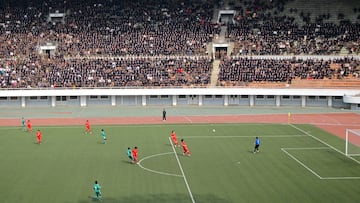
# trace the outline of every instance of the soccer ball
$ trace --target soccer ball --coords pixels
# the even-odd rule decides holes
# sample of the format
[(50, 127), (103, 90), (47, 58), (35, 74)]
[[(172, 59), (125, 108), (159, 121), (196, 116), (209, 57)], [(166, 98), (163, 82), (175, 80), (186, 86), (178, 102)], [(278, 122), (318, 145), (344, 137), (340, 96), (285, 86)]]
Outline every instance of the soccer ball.
[(216, 130), (215, 129), (212, 130), (215, 134)]

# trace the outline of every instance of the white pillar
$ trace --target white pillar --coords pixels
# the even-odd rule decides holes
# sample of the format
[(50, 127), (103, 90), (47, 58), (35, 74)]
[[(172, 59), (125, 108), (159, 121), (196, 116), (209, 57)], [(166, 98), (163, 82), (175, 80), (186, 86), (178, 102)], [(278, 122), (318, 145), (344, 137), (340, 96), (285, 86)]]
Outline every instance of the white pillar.
[(280, 100), (280, 95), (276, 95), (276, 107), (279, 107), (281, 103)]
[(87, 103), (86, 96), (80, 96), (80, 106), (82, 107), (86, 107), (87, 105)]
[(306, 96), (301, 96), (301, 107), (306, 107)]
[(116, 97), (117, 96), (113, 95), (111, 97), (111, 106), (116, 106)]
[(228, 106), (229, 102), (229, 95), (224, 95), (224, 106)]
[(327, 97), (328, 101), (327, 99), (328, 107), (332, 107), (332, 96), (329, 96)]
[(249, 95), (250, 103), (251, 108), (253, 105), (254, 107), (254, 95)]
[(56, 105), (56, 96), (51, 96), (51, 107), (55, 107)]
[(203, 105), (203, 95), (198, 95), (199, 99), (198, 101), (198, 105), (201, 106)]
[(177, 95), (173, 95), (172, 98), (172, 105), (175, 106), (177, 105)]
[(142, 106), (146, 106), (146, 95), (142, 95)]
[(21, 97), (21, 107), (25, 108), (26, 106), (26, 104), (25, 97)]

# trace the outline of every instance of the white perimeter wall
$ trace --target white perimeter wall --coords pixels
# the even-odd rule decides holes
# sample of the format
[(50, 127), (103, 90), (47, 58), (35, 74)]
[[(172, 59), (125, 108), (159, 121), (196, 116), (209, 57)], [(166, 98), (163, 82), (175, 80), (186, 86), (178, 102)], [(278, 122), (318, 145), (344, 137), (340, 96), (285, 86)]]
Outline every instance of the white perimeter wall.
[[(16, 97), (20, 98), (20, 105), (24, 107), (28, 105), (25, 98), (35, 96), (46, 96), (50, 98), (49, 102), (51, 106), (56, 106), (55, 97), (58, 96), (78, 96), (80, 100), (79, 103), (80, 106), (87, 106), (89, 96), (109, 96), (110, 98), (109, 105), (117, 105), (116, 97), (123, 96), (121, 97), (135, 96), (143, 106), (148, 105), (147, 101), (147, 97), (157, 95), (157, 96), (166, 95), (172, 99), (171, 105), (177, 105), (177, 96), (182, 95), (188, 96), (195, 95), (199, 98), (195, 101), (199, 105), (203, 104), (204, 95), (222, 95), (223, 105), (229, 105), (229, 95), (248, 95), (250, 99), (250, 106), (252, 106), (251, 98), (256, 98), (257, 95), (262, 95), (266, 96), (268, 95), (275, 96), (275, 106), (281, 106), (280, 97), (284, 95), (291, 96), (300, 96), (304, 98), (311, 96), (322, 97), (328, 98), (328, 106), (333, 106), (331, 101), (332, 97), (340, 96), (343, 97), (343, 102), (352, 106), (360, 104), (360, 96), (355, 96), (360, 94), (360, 86), (359, 89), (290, 89), (292, 88), (284, 89), (272, 89), (236, 88), (172, 88), (150, 89), (40, 89), (0, 90), (0, 97)], [(303, 101), (301, 106), (306, 106)]]

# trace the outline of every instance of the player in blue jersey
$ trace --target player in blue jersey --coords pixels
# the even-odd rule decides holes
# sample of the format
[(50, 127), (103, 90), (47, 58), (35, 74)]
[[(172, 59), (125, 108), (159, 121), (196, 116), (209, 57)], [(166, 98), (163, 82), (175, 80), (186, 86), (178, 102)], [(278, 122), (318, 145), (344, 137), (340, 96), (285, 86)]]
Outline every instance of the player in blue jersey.
[(127, 151), (127, 155), (128, 157), (131, 161), (132, 163), (134, 161), (132, 155), (132, 151), (130, 147), (128, 147)]
[(255, 153), (259, 152), (259, 148), (261, 143), (260, 139), (257, 137), (256, 136), (255, 142), (254, 153)]
[(95, 198), (100, 199), (98, 200), (102, 201), (101, 186), (96, 179), (95, 182), (93, 186), (93, 189), (95, 193)]
[(103, 128), (101, 131), (101, 134), (100, 134), (103, 140), (104, 144), (106, 144), (107, 143), (106, 134)]

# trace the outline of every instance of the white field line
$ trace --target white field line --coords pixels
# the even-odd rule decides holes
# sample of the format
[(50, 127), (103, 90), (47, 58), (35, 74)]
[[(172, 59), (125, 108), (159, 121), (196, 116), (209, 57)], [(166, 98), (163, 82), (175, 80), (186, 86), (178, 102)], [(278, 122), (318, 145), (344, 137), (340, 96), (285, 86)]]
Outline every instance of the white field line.
[[(253, 138), (257, 136), (218, 136), (214, 135), (216, 136), (182, 136), (185, 138)], [(263, 138), (280, 138), (297, 137), (307, 137), (307, 135), (303, 135), (303, 134), (301, 135), (267, 135), (269, 136), (265, 135), (261, 137)]]
[(184, 117), (188, 122), (192, 124), (193, 122), (188, 116), (184, 116)]
[[(171, 124), (165, 123), (166, 126), (209, 126), (209, 130), (211, 128), (210, 125), (212, 126), (216, 125), (217, 126), (231, 126), (252, 125), (289, 125), (286, 123), (268, 123), (270, 124), (264, 123), (221, 123), (217, 124), (211, 123), (186, 123), (188, 124), (180, 123), (173, 123)], [(164, 123), (160, 124), (111, 124), (107, 124), (103, 125), (99, 124), (93, 124), (92, 127), (110, 127), (129, 128), (138, 128), (145, 127), (143, 128), (150, 127), (164, 127)], [(53, 125), (45, 126), (41, 125), (37, 126), (38, 125), (32, 127), (34, 128), (52, 128), (56, 129), (61, 128), (80, 128), (85, 129), (85, 126), (81, 124), (78, 124), (74, 125)], [(8, 130), (13, 130), (22, 128), (20, 123), (19, 126), (7, 126), (1, 127), (0, 125), (0, 131), (1, 129)], [(189, 122), (193, 122), (190, 119)]]
[(186, 185), (189, 195), (191, 199), (192, 203), (195, 203), (195, 200), (192, 193), (186, 177), (184, 171), (180, 162), (174, 146), (169, 136), (168, 138), (171, 145), (176, 158), (178, 164), (181, 172), (182, 174), (182, 176)]
[(280, 149), (290, 157), (300, 164), (301, 165), (310, 172), (320, 179), (323, 178), (319, 175), (314, 171), (308, 167), (303, 163), (292, 155), (285, 150), (287, 149), (282, 148)]
[(342, 123), (334, 123), (336, 124), (332, 123), (324, 123), (316, 122), (312, 122), (308, 124), (317, 125), (332, 126), (352, 126), (359, 127), (360, 125), (360, 124), (348, 123), (350, 124)]
[(354, 157), (345, 156), (347, 155), (343, 152), (332, 146), (318, 138), (303, 130), (297, 127), (292, 124), (290, 124), (288, 125), (296, 129), (309, 136), (323, 144), (327, 146), (341, 154), (358, 163), (359, 165), (360, 163), (360, 161), (353, 158)]
[(300, 148), (282, 148), (280, 149), (289, 150), (318, 150), (327, 149), (331, 149), (328, 147), (304, 147)]
[(145, 167), (141, 165), (141, 162), (147, 159), (159, 156), (161, 156), (169, 154), (173, 154), (175, 152), (168, 152), (166, 153), (161, 153), (152, 155), (145, 157), (138, 162), (139, 167), (147, 171), (158, 174), (163, 175), (173, 176), (178, 177), (182, 177), (182, 175), (175, 174), (164, 172), (153, 170)]
[(307, 147), (303, 148), (282, 148), (280, 149), (284, 152), (289, 156), (300, 164), (305, 168), (308, 170), (320, 179), (323, 180), (349, 180), (360, 179), (360, 177), (356, 176), (353, 177), (349, 176), (330, 177), (322, 177), (315, 172), (311, 169), (308, 167), (303, 163), (297, 159), (292, 155), (288, 152), (285, 150), (317, 150), (328, 149), (332, 149), (329, 147)]
[(323, 177), (320, 179), (325, 180), (349, 180), (360, 179), (360, 177)]

